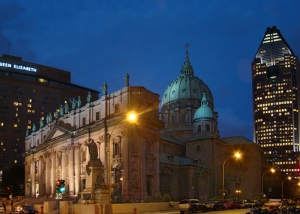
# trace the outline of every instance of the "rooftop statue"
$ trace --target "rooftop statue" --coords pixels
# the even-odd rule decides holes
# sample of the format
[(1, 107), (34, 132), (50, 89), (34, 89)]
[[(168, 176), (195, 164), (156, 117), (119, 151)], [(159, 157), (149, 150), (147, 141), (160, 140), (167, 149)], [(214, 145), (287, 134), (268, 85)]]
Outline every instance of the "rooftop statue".
[(91, 100), (92, 96), (90, 92), (88, 92), (87, 100), (88, 104)]
[(52, 121), (52, 114), (50, 112), (48, 115), (48, 122), (51, 123)]
[(54, 114), (54, 118), (57, 119), (58, 119), (59, 116), (59, 112), (55, 111)]
[(72, 106), (72, 110), (74, 110), (76, 107), (76, 102), (74, 96), (72, 100), (68, 100), (71, 102)]
[(77, 105), (79, 109), (81, 105), (81, 100), (79, 95), (78, 98)]
[(65, 114), (69, 113), (68, 112), (68, 108), (69, 108), (67, 101), (64, 107), (65, 109)]
[(32, 126), (32, 131), (35, 132), (36, 131), (36, 127), (34, 123)]
[(126, 75), (124, 79), (125, 79), (125, 86), (129, 86), (129, 81), (130, 77), (128, 73), (126, 73)]
[(40, 130), (44, 125), (44, 123), (41, 117), (40, 122)]
[(103, 83), (105, 84), (101, 87), (103, 91), (103, 95), (107, 95), (108, 84), (107, 86), (106, 82)]
[(62, 105), (60, 105), (60, 116), (63, 116), (64, 114), (64, 110)]

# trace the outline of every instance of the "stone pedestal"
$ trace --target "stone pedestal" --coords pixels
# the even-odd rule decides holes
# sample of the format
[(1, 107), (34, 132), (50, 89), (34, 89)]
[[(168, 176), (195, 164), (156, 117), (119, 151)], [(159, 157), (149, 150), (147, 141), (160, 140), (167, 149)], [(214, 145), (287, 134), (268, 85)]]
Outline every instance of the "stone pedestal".
[(110, 197), (109, 196), (109, 189), (97, 189), (95, 192), (95, 203), (100, 204), (109, 204)]
[(80, 198), (79, 203), (87, 203), (92, 204), (90, 203), (95, 203), (95, 194), (96, 190), (100, 188), (100, 185), (103, 181), (104, 183), (104, 167), (101, 161), (99, 160), (88, 161), (88, 165), (86, 165), (86, 185), (84, 190), (83, 191), (78, 194), (80, 194)]

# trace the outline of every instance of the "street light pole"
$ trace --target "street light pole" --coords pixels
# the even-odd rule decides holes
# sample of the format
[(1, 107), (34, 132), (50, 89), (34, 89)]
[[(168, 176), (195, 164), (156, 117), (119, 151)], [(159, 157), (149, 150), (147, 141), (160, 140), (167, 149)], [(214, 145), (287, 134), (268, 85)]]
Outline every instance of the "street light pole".
[(291, 177), (286, 177), (288, 178), (284, 178), (282, 181), (282, 196), (281, 194), (282, 198), (282, 203), (284, 198), (283, 189), (283, 185), (285, 180), (291, 180)]
[(271, 168), (271, 169), (264, 172), (262, 176), (262, 182), (261, 187), (262, 185), (261, 194), (261, 199), (263, 199), (263, 194), (264, 196), (263, 189), (263, 183), (264, 175), (268, 172), (274, 173), (275, 171), (275, 169)]
[(225, 191), (224, 182), (225, 179), (224, 178), (225, 164), (228, 159), (232, 157), (236, 157), (238, 160), (241, 156), (241, 155), (240, 153), (236, 153), (234, 156), (230, 156), (225, 159), (223, 163), (222, 172), (222, 200), (224, 200)]
[(242, 191), (237, 189), (236, 191), (237, 195), (237, 199), (239, 202), (239, 196), (241, 192)]
[(121, 120), (117, 122), (117, 123), (113, 128), (110, 134), (109, 139), (109, 144), (106, 149), (108, 157), (108, 164), (107, 168), (108, 170), (108, 174), (107, 181), (109, 186), (108, 190), (109, 194), (109, 206), (111, 203), (111, 147), (110, 149), (112, 142), (112, 136), (115, 129), (121, 121), (122, 122), (127, 121), (134, 122), (136, 120), (137, 116), (135, 113), (132, 112), (128, 114), (125, 120)]

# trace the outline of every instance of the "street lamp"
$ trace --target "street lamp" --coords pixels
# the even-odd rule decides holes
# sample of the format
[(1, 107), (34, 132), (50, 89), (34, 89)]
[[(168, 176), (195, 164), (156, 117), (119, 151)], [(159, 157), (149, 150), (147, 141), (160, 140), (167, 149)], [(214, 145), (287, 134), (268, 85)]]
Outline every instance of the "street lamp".
[(237, 189), (236, 191), (237, 197), (238, 202), (239, 200), (239, 196), (241, 192), (242, 191)]
[(107, 162), (108, 174), (107, 180), (109, 187), (109, 206), (111, 203), (111, 153), (110, 155), (111, 147), (110, 149), (112, 142), (112, 136), (115, 129), (118, 125), (121, 122), (128, 121), (132, 123), (137, 120), (137, 115), (133, 112), (129, 112), (131, 113), (128, 113), (125, 120), (121, 120), (117, 122), (117, 123), (113, 128), (110, 135), (109, 144), (106, 149), (108, 157), (108, 164)]
[(274, 167), (273, 169), (272, 167), (271, 169), (264, 172), (262, 176), (262, 183), (261, 187), (262, 185), (261, 194), (261, 199), (263, 199), (263, 194), (264, 196), (263, 189), (263, 181), (264, 175), (268, 172), (274, 173), (275, 171)]
[(225, 159), (223, 163), (222, 174), (222, 200), (224, 200), (225, 191), (224, 186), (224, 172), (225, 164), (228, 159), (232, 157), (234, 157), (238, 159), (241, 157), (241, 154), (239, 152), (235, 153), (236, 154), (230, 156)]
[(291, 179), (290, 175), (289, 177), (283, 179), (282, 182), (282, 196), (281, 194), (282, 198), (282, 202), (284, 198), (283, 189), (283, 185), (285, 180), (291, 180)]

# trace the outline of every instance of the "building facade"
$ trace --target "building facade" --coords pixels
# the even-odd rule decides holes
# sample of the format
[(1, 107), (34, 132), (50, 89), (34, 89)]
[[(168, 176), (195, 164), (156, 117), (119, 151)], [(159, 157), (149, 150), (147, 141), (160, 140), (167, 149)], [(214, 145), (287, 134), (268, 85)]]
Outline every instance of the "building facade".
[[(130, 86), (128, 74), (125, 78), (125, 87), (109, 95), (104, 84), (103, 96), (97, 101), (89, 102), (85, 105), (57, 118), (46, 126), (30, 134), (26, 139), (25, 163), (26, 195), (32, 197), (48, 195), (54, 197), (55, 193), (55, 179), (62, 179), (66, 181), (67, 190), (63, 196), (79, 196), (85, 189), (85, 184), (87, 177), (88, 163), (90, 159), (87, 147), (89, 140), (96, 142), (100, 161), (104, 164), (104, 182), (118, 183), (120, 188), (112, 190), (112, 195), (116, 201), (121, 198), (125, 201), (153, 201), (155, 197), (169, 195), (174, 200), (190, 197), (206, 200), (210, 198), (221, 198), (224, 189), (224, 198), (236, 198), (235, 191), (240, 190), (241, 197), (248, 198), (260, 197), (260, 181), (261, 151), (259, 146), (243, 137), (220, 138), (218, 130), (218, 115), (214, 108), (213, 96), (208, 86), (200, 79), (194, 75), (194, 71), (190, 62), (188, 51), (186, 51), (186, 58), (179, 77), (174, 80), (166, 89), (159, 108), (159, 95), (149, 91), (141, 86)], [(138, 112), (138, 119), (133, 125), (124, 120), (126, 114), (131, 111)], [(240, 152), (243, 157), (237, 161), (234, 157), (234, 152)]]
[(299, 133), (299, 87), (300, 77), (299, 62), (298, 58), (293, 52), (279, 30), (275, 27), (268, 27), (252, 63), (252, 81), (254, 134), (254, 142), (258, 144), (262, 149), (264, 154), (269, 162), (273, 165), (280, 171), (292, 176), (296, 178), (300, 176), (298, 175)]
[[(0, 59), (0, 148), (0, 171), (5, 171), (15, 164), (19, 164), (23, 165), (24, 161), (22, 154), (25, 148), (24, 141), (26, 135), (33, 131), (34, 127), (39, 127), (45, 123), (49, 114), (59, 111), (61, 103), (64, 105), (76, 96), (76, 101), (81, 97), (85, 97), (89, 92), (93, 101), (98, 99), (99, 92), (88, 88), (76, 85), (71, 83), (71, 72), (33, 63), (23, 61), (21, 57), (7, 55), (3, 55)], [(86, 100), (81, 100), (83, 105), (86, 103)]]

